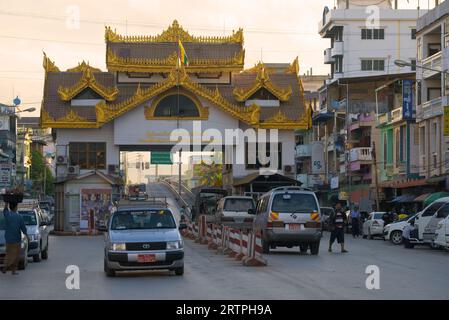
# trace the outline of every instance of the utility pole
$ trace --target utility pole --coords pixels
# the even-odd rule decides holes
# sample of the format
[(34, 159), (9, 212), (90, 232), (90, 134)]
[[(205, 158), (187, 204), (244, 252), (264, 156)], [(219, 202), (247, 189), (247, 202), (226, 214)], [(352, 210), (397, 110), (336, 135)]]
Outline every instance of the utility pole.
[(372, 155), (373, 159), (374, 175), (375, 182), (376, 196), (376, 210), (379, 211), (380, 211), (379, 199), (379, 195), (378, 176), (377, 164), (376, 147), (374, 140), (373, 142)]

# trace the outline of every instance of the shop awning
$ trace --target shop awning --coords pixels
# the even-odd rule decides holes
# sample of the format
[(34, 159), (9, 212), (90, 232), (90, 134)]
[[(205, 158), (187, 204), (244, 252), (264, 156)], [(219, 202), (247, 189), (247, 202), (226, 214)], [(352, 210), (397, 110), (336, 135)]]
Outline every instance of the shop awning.
[(423, 204), (424, 206), (425, 207), (429, 205), (435, 201), (441, 198), (445, 197), (449, 197), (449, 193), (447, 192), (437, 192), (439, 193), (435, 193), (431, 194), (428, 198), (427, 197)]
[(334, 113), (332, 112), (320, 112), (312, 117), (312, 120), (313, 124), (317, 124), (321, 122), (326, 122), (334, 117)]
[(426, 194), (423, 194), (415, 198), (413, 202), (423, 202), (432, 194), (428, 193), (424, 193)]
[(399, 196), (394, 199), (388, 202), (391, 203), (410, 203), (415, 201), (416, 195), (408, 194), (407, 195), (403, 195)]

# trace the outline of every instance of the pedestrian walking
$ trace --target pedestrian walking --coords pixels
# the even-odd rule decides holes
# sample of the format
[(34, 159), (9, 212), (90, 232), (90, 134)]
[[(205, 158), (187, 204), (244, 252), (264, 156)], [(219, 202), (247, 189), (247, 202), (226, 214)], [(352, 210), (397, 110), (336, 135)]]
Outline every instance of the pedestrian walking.
[(22, 238), (22, 231), (28, 238), (26, 226), (24, 222), (22, 216), (17, 213), (18, 203), (9, 203), (5, 202), (5, 206), (3, 212), (5, 223), (5, 231), (6, 253), (3, 271), (1, 272), (6, 273), (9, 269), (13, 275), (17, 275), (17, 269), (20, 257), (21, 244)]
[(358, 205), (355, 205), (352, 211), (351, 212), (351, 216), (352, 232), (353, 238), (360, 236), (360, 217), (361, 217)]
[(413, 238), (413, 233), (416, 229), (413, 218), (412, 221), (405, 226), (403, 230), (402, 237), (403, 243), (405, 248), (410, 249), (414, 248), (414, 246), (411, 242), (410, 239)]
[(345, 212), (344, 212), (340, 203), (336, 203), (335, 212), (330, 215), (329, 221), (331, 232), (328, 252), (332, 252), (332, 246), (336, 239), (341, 246), (341, 252), (344, 253), (348, 252), (344, 246), (344, 227), (346, 223), (347, 219)]

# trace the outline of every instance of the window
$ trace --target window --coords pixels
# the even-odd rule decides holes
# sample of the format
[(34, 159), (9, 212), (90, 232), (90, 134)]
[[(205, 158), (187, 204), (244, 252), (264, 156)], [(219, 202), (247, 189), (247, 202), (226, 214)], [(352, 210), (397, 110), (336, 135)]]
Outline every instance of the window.
[(416, 59), (412, 59), (410, 60), (411, 64), (411, 71), (416, 71)]
[(385, 61), (382, 59), (362, 59), (361, 62), (361, 70), (364, 71), (384, 71), (385, 69)]
[(165, 209), (160, 210), (138, 211), (128, 211), (118, 212), (114, 214), (111, 226), (111, 230), (128, 230), (161, 229), (176, 229), (176, 224), (170, 211)]
[(285, 193), (287, 194), (276, 194), (273, 199), (272, 207), (272, 211), (280, 213), (311, 213), (314, 211), (318, 211), (317, 202), (314, 196), (310, 194), (291, 193), (293, 194)]
[(70, 164), (74, 166), (76, 165), (80, 166), (80, 169), (87, 169), (91, 170), (98, 169), (106, 169), (106, 143), (76, 142), (71, 142), (69, 145), (69, 150)]
[(432, 56), (432, 55), (436, 54), (441, 51), (441, 44), (437, 43), (438, 44), (428, 44), (428, 57)]
[(442, 202), (434, 202), (429, 208), (423, 212), (422, 217), (425, 217), (432, 216), (446, 203)]
[[(182, 94), (178, 95), (173, 94), (165, 97), (160, 100), (155, 109), (154, 114), (155, 117), (199, 117), (199, 112), (197, 107), (194, 101), (188, 97)], [(179, 108), (179, 113), (177, 112)]]
[(340, 56), (335, 58), (335, 72), (338, 73), (342, 73), (343, 71), (343, 57)]
[[(258, 144), (256, 144), (255, 149), (254, 147), (256, 154), (256, 163), (249, 163), (248, 150), (248, 144), (246, 141), (245, 146), (245, 157), (246, 169), (250, 170), (254, 170), (262, 168), (268, 168), (270, 167), (270, 163), (262, 165), (259, 161), (258, 150)], [(282, 143), (278, 143), (278, 170), (282, 170)], [(271, 152), (269, 143), (267, 143), (266, 148), (266, 155), (269, 160), (270, 158), (270, 152)]]
[(385, 30), (383, 29), (368, 29), (364, 28), (362, 29), (361, 30), (361, 39), (364, 40), (383, 40), (385, 37)]
[(411, 39), (415, 40), (416, 38), (416, 32), (417, 32), (416, 28), (412, 28), (414, 29), (411, 29)]

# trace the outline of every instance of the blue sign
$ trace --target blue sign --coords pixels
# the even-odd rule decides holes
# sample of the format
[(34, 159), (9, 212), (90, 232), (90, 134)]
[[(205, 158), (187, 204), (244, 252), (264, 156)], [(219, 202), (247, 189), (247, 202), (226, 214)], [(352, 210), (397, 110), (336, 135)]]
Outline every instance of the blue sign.
[(408, 120), (414, 119), (415, 118), (414, 105), (414, 94), (413, 87), (414, 81), (412, 80), (404, 80), (402, 81), (403, 85), (403, 107), (403, 119)]

